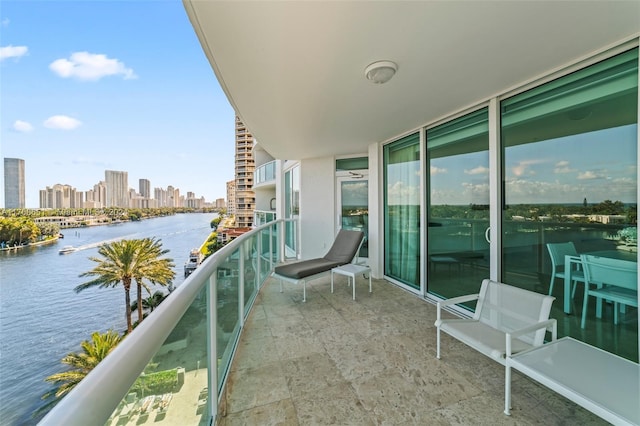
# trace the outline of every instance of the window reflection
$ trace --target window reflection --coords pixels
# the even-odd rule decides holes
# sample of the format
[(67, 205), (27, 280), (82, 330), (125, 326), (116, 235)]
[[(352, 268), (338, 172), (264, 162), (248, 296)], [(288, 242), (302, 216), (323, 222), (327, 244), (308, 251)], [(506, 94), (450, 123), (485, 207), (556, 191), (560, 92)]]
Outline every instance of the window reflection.
[[(564, 280), (558, 280), (552, 290), (550, 284), (552, 264), (547, 244), (572, 242), (578, 254), (593, 253), (637, 263), (637, 169), (638, 49), (634, 49), (503, 101), (501, 105), (501, 127), (503, 159), (502, 260), (502, 277), (505, 282), (542, 293), (552, 292), (556, 299), (554, 305), (555, 317), (559, 319), (559, 335), (569, 335), (638, 362), (638, 320), (637, 307), (630, 306), (618, 307), (611, 303), (600, 304), (591, 296), (586, 306), (586, 323), (584, 329), (580, 324), (583, 308), (584, 286), (565, 292)], [(614, 324), (615, 314), (620, 314), (622, 320)]]

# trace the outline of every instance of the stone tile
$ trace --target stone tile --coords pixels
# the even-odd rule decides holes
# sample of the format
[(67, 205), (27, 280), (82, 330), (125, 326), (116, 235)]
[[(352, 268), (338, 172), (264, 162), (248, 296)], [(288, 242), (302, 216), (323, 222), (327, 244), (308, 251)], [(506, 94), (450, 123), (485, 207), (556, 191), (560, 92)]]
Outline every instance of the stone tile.
[(319, 340), (311, 334), (312, 335), (302, 336), (293, 334), (289, 336), (280, 336), (274, 338), (275, 348), (279, 359), (284, 360), (290, 359), (317, 353), (325, 353), (325, 348)]
[(394, 370), (386, 370), (378, 375), (362, 380), (354, 380), (352, 384), (356, 394), (362, 402), (365, 409), (373, 414), (376, 424), (383, 425), (416, 424), (427, 424), (426, 419), (430, 418), (429, 412), (428, 395), (421, 392), (411, 383)]
[(231, 370), (251, 368), (261, 366), (278, 360), (278, 356), (273, 336), (265, 336), (261, 337), (253, 336), (248, 332), (245, 336), (244, 332), (240, 340)]
[(530, 423), (517, 418), (517, 416), (507, 416), (503, 413), (504, 407), (504, 401), (484, 394), (468, 399), (466, 399), (455, 404), (449, 405), (434, 411), (432, 414), (435, 418), (440, 418), (450, 425), (484, 425), (488, 426), (525, 425)]
[(327, 352), (334, 361), (339, 372), (347, 380), (351, 380), (370, 377), (379, 373), (385, 370), (385, 365), (376, 353), (375, 344), (368, 342), (361, 344), (347, 344), (340, 346), (331, 346), (327, 347)]
[(315, 353), (300, 357), (287, 360), (282, 363), (282, 369), (291, 395), (295, 397), (305, 393), (316, 392), (322, 392), (325, 388), (345, 381), (338, 371), (334, 362), (326, 353)]
[(323, 327), (314, 331), (315, 336), (321, 341), (325, 348), (337, 348), (350, 345), (362, 344), (366, 343), (367, 339), (366, 337), (360, 334), (354, 329), (349, 327), (345, 328), (338, 332), (333, 328), (329, 327)]
[(227, 383), (226, 400), (226, 404), (227, 414), (236, 413), (256, 407), (290, 398), (290, 394), (281, 368), (279, 363), (275, 362), (270, 364), (255, 368), (247, 368), (236, 370)]
[(336, 385), (327, 387), (320, 392), (312, 391), (292, 398), (298, 415), (299, 424), (304, 425), (375, 425), (375, 423), (363, 406), (348, 383), (343, 382)]
[(240, 412), (230, 414), (218, 420), (217, 424), (220, 426), (242, 426), (249, 425), (272, 426), (298, 426), (296, 410), (291, 399), (285, 399), (276, 402), (260, 406)]

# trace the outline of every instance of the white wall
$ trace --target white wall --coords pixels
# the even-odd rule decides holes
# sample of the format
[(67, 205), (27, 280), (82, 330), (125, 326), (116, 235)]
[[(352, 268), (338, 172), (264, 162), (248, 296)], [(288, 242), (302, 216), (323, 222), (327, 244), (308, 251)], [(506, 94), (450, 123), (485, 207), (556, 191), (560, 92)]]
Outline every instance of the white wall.
[(300, 161), (301, 177), (301, 188), (300, 209), (301, 215), (300, 226), (301, 258), (306, 259), (324, 256), (333, 243), (336, 234), (335, 215), (335, 161), (333, 157), (325, 157)]
[(382, 174), (381, 145), (375, 143), (370, 145), (368, 150), (369, 160), (369, 227), (368, 231), (369, 239), (369, 261), (372, 277), (378, 279), (382, 278), (384, 270), (383, 265), (383, 261), (384, 257), (383, 252), (382, 238), (384, 230), (383, 223)]

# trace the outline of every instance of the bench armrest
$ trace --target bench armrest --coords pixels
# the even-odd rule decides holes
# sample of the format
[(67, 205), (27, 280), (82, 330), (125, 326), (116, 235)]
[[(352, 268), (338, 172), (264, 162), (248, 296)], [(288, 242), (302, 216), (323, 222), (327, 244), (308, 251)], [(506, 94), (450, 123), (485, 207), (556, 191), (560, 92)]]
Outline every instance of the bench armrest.
[(512, 356), (512, 339), (519, 336), (535, 331), (539, 330), (544, 328), (552, 333), (552, 341), (555, 341), (557, 338), (557, 323), (556, 319), (547, 319), (549, 320), (542, 321), (517, 330), (513, 330), (512, 332), (506, 333), (506, 356), (508, 357)]
[(440, 306), (446, 306), (476, 300), (480, 299), (479, 298), (479, 294), (472, 294), (468, 295), (465, 295), (448, 299), (447, 300), (439, 301), (438, 304)]
[(436, 323), (439, 323), (441, 316), (441, 309), (442, 307), (471, 301), (479, 299), (479, 294), (472, 294), (468, 295), (464, 295), (437, 302), (437, 319)]

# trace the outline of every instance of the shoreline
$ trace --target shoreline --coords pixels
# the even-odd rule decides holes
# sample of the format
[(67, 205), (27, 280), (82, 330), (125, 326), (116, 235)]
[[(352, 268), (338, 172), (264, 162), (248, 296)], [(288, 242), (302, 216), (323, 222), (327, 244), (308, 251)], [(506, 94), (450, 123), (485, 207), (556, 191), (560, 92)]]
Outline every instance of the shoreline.
[(15, 246), (0, 248), (0, 251), (5, 252), (17, 251), (18, 250), (30, 247), (51, 244), (56, 242), (61, 238), (57, 237), (53, 237), (53, 238), (32, 243), (19, 245), (20, 246)]

